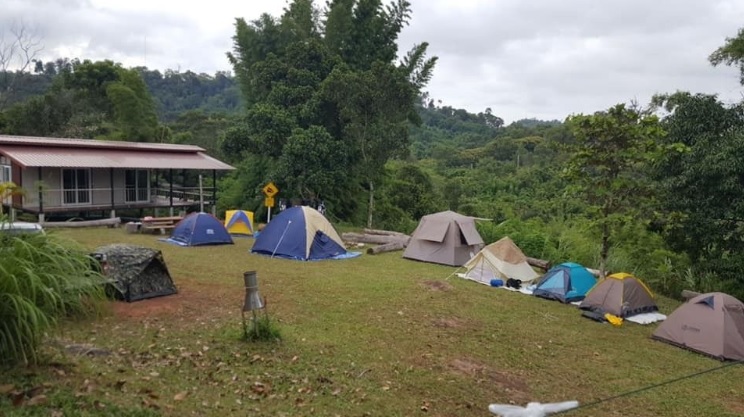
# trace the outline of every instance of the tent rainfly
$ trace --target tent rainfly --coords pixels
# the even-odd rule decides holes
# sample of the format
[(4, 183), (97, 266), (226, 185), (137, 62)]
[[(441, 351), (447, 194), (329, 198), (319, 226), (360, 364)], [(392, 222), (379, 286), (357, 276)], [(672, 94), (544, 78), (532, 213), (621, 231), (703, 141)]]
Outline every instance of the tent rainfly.
[(652, 292), (641, 280), (627, 273), (616, 273), (608, 276), (597, 284), (587, 293), (585, 298), (579, 306), (580, 309), (590, 311), (604, 315), (608, 313), (618, 317), (625, 318), (640, 314), (659, 311)]
[(254, 213), (250, 211), (240, 210), (227, 210), (225, 214), (225, 220), (224, 225), (230, 235), (245, 236), (252, 236), (254, 233)]
[(534, 280), (539, 276), (527, 262), (527, 258), (518, 246), (508, 237), (503, 238), (485, 247), (465, 264), (466, 271), (463, 276), (474, 281), (489, 285), (492, 279), (500, 279), (505, 281), (510, 278), (519, 280), (524, 283), (528, 283)]
[(101, 262), (102, 271), (108, 280), (107, 291), (112, 294), (115, 298), (129, 302), (174, 294), (178, 292), (173, 282), (166, 265), (161, 251), (145, 247), (125, 244), (112, 244), (97, 248), (91, 255)]
[(698, 295), (680, 306), (653, 332), (652, 338), (716, 358), (722, 360), (744, 360), (744, 303), (727, 294), (715, 292)]
[(445, 211), (428, 215), (422, 217), (419, 224), (413, 233), (406, 249), (403, 254), (403, 258), (453, 266), (462, 266), (478, 252), (484, 243), (475, 226), (474, 218), (466, 216), (450, 211)]
[(254, 253), (276, 257), (306, 261), (328, 259), (342, 259), (351, 255), (346, 249), (340, 237), (329, 221), (319, 212), (311, 207), (303, 206), (296, 206), (285, 210), (271, 220), (258, 235), (251, 250)]

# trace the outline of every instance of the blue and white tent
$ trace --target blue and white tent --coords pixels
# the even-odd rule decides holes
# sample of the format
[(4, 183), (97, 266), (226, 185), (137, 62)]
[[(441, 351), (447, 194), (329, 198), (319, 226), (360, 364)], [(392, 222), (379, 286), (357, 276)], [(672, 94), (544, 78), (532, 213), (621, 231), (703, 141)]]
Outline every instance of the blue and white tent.
[(170, 237), (164, 241), (182, 246), (219, 245), (224, 244), (234, 244), (231, 236), (226, 229), (222, 222), (210, 214), (202, 212), (190, 214), (178, 223), (175, 227)]
[(285, 210), (271, 220), (258, 235), (251, 251), (253, 253), (299, 260), (311, 260), (334, 259), (349, 257), (343, 242), (333, 227), (327, 219), (315, 209), (305, 206), (296, 206)]
[(565, 303), (569, 303), (583, 300), (588, 292), (597, 282), (596, 278), (586, 268), (579, 264), (575, 263), (567, 262), (552, 268), (541, 277), (533, 293), (533, 295), (549, 299), (557, 300)]

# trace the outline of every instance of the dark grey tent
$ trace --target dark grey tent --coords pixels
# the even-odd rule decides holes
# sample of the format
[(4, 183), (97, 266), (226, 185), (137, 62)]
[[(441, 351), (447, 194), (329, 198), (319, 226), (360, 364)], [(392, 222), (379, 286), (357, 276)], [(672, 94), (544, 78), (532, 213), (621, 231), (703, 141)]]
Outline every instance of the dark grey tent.
[(178, 292), (173, 282), (166, 265), (161, 251), (145, 247), (125, 244), (113, 244), (100, 247), (91, 255), (102, 263), (101, 264), (104, 275), (109, 279), (109, 290), (115, 298), (129, 302), (174, 294)]

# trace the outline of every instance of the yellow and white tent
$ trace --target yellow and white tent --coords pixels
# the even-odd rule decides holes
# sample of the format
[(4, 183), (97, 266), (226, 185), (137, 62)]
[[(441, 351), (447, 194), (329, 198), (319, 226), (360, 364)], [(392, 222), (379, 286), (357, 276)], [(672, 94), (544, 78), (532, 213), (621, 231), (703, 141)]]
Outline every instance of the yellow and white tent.
[(224, 225), (230, 235), (241, 235), (252, 236), (254, 232), (253, 222), (254, 218), (254, 213), (249, 211), (241, 210), (227, 210), (226, 212)]
[(464, 265), (466, 272), (458, 275), (464, 278), (490, 285), (491, 279), (500, 279), (504, 281), (510, 278), (520, 280), (524, 283), (528, 283), (540, 277), (527, 262), (527, 258), (518, 246), (508, 237), (504, 237), (498, 241), (486, 246)]

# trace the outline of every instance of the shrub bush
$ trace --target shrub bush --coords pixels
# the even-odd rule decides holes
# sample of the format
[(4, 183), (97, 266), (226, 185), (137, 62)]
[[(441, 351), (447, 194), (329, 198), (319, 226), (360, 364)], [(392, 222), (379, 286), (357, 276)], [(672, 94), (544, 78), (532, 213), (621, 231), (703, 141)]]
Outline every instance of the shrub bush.
[(99, 301), (104, 299), (103, 277), (91, 268), (92, 258), (83, 250), (48, 234), (0, 234), (0, 362), (8, 364), (36, 362), (37, 350), (43, 335), (62, 317), (85, 316), (98, 312), (100, 307)]

